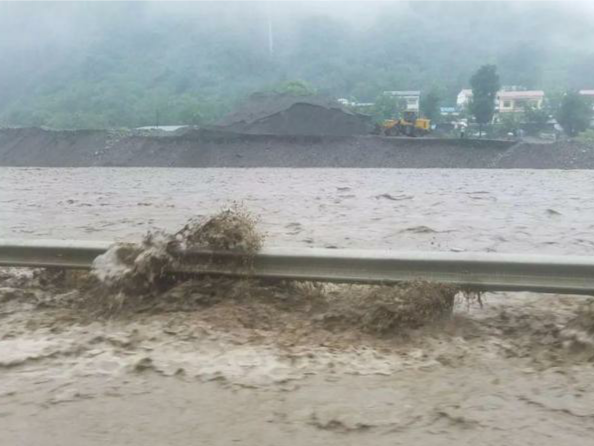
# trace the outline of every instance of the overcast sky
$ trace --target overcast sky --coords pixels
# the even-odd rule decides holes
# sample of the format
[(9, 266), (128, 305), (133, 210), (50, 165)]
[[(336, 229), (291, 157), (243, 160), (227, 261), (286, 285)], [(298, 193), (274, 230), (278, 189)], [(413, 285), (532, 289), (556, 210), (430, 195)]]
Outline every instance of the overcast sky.
[[(299, 18), (305, 15), (324, 15), (340, 20), (345, 20), (353, 25), (368, 26), (379, 16), (415, 12), (421, 17), (437, 10), (439, 14), (450, 14), (476, 16), (487, 12), (495, 7), (500, 15), (502, 8), (515, 13), (526, 14), (526, 24), (530, 23), (532, 11), (550, 11), (550, 17), (564, 16), (575, 17), (576, 24), (581, 23), (582, 28), (594, 19), (594, 0), (371, 0), (150, 0), (0, 0), (0, 48), (17, 45), (44, 44), (63, 41), (67, 43), (100, 33), (104, 30), (106, 25), (122, 16), (121, 11), (127, 9), (128, 14), (151, 18), (173, 15), (190, 19), (197, 15), (210, 14), (222, 20), (245, 21), (256, 15), (264, 16), (269, 13), (275, 19)], [(588, 42), (575, 42), (581, 44), (591, 44)]]
[(88, 13), (96, 13), (102, 9), (107, 10), (111, 8), (126, 5), (160, 14), (191, 14), (209, 12), (223, 13), (227, 11), (237, 13), (259, 10), (269, 10), (277, 14), (293, 15), (314, 14), (330, 15), (339, 18), (360, 19), (409, 8), (422, 12), (430, 10), (434, 3), (465, 5), (469, 8), (481, 10), (487, 5), (492, 5), (519, 10), (542, 9), (560, 10), (573, 13), (577, 15), (590, 14), (594, 15), (594, 0), (426, 0), (422, 1), (416, 0), (226, 0), (222, 1), (210, 0), (0, 0), (0, 20), (13, 19), (36, 20), (40, 17), (50, 17), (55, 20), (62, 16), (67, 19)]
[(321, 14), (352, 19), (370, 17), (385, 13), (386, 11), (395, 12), (402, 8), (416, 10), (421, 13), (430, 9), (433, 3), (462, 5), (467, 4), (469, 8), (482, 9), (488, 4), (524, 11), (536, 8), (558, 10), (573, 12), (577, 15), (586, 14), (594, 14), (594, 0), (447, 0), (426, 0), (422, 1), (416, 0), (229, 0), (218, 2), (210, 0), (149, 0), (152, 9), (162, 12), (181, 12), (200, 11), (218, 9), (249, 10), (254, 8), (263, 9), (268, 9), (276, 13), (293, 14)]

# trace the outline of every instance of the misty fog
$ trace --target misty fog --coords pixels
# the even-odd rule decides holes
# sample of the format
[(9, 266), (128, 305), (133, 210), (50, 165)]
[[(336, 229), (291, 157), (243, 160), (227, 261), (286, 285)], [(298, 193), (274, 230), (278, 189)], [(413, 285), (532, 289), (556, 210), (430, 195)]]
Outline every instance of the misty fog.
[(276, 2), (109, 3), (32, 3), (2, 2), (0, 12), (0, 125), (44, 125), (60, 128), (130, 126), (153, 124), (158, 109), (162, 123), (210, 122), (228, 110), (237, 101), (254, 91), (270, 89), (284, 81), (303, 80), (320, 93), (370, 102), (384, 90), (440, 89), (445, 106), (454, 104), (457, 92), (468, 85), (469, 76), (483, 63), (496, 63), (503, 84), (555, 92), (570, 89), (594, 89), (594, 21), (593, 8), (586, 3), (498, 2)]

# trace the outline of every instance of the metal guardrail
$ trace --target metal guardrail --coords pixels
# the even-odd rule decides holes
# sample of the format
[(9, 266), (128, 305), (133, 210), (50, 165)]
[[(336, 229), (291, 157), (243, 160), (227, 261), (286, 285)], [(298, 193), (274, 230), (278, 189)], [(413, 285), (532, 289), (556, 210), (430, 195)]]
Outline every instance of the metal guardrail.
[(71, 268), (89, 269), (96, 257), (104, 253), (112, 243), (108, 242), (60, 240), (10, 240), (0, 239), (0, 266), (29, 267), (48, 267)]
[[(594, 295), (594, 257), (574, 256), (551, 256), (484, 253), (416, 252), (323, 249), (268, 248), (261, 251), (250, 260), (249, 267), (245, 267), (240, 254), (205, 251), (188, 251), (178, 253), (183, 261), (173, 268), (173, 272), (238, 276), (250, 275), (254, 277), (350, 283), (388, 284), (419, 279), (464, 287), (472, 290), (491, 291), (526, 291)], [(0, 266), (83, 268), (90, 268), (95, 257), (101, 254), (110, 246), (110, 242), (74, 241), (14, 241), (0, 240)]]

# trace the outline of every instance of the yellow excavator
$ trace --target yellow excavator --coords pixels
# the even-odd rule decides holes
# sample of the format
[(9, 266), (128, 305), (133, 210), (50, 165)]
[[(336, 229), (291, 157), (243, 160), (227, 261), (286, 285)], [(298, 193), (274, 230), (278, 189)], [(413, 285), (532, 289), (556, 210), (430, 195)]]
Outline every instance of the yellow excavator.
[(379, 125), (379, 129), (376, 129), (376, 133), (378, 133), (385, 136), (404, 136), (415, 137), (427, 135), (430, 131), (430, 119), (418, 118), (416, 112), (412, 111), (404, 111), (401, 119), (394, 119), (386, 120), (381, 124)]

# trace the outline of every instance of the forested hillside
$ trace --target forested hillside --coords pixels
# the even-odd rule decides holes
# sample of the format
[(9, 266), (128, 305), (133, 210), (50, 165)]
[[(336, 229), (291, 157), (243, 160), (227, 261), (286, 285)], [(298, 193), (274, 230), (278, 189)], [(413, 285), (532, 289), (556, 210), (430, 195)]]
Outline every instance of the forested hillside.
[(492, 2), (398, 3), (249, 3), (97, 3), (0, 3), (0, 125), (42, 125), (59, 128), (92, 128), (151, 125), (208, 123), (228, 110), (236, 101), (256, 90), (269, 90), (294, 79), (305, 81), (319, 92), (371, 102), (384, 90), (414, 89), (439, 91), (445, 105), (452, 104), (459, 89), (468, 86), (469, 75), (485, 62), (497, 64), (503, 84), (557, 91), (569, 88), (594, 88), (594, 31), (592, 10), (586, 5), (569, 7), (559, 3), (496, 3)]

